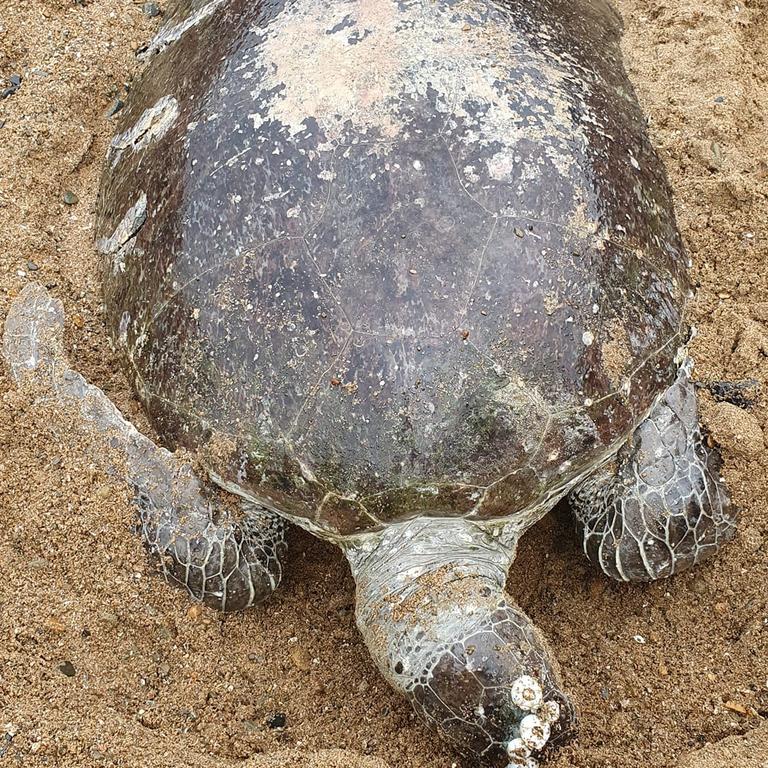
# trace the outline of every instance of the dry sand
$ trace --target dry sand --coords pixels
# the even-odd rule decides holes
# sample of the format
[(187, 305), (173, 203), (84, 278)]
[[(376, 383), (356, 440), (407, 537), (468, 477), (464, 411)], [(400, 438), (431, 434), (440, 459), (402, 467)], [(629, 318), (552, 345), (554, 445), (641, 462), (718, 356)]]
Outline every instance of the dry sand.
[[(298, 531), (292, 537), (293, 558), (282, 590), (262, 608), (224, 618), (209, 610), (198, 611), (156, 578), (133, 531), (126, 490), (83, 461), (82, 439), (52, 414), (33, 407), (0, 376), (0, 764), (31, 766), (312, 766), (448, 768), (455, 758), (415, 721), (406, 705), (378, 677), (353, 624), (353, 582), (339, 551)], [(714, 435), (724, 443), (725, 475), (744, 514), (738, 539), (716, 561), (670, 581), (645, 587), (608, 583), (584, 560), (565, 514), (550, 515), (524, 540), (509, 588), (549, 636), (581, 711), (580, 739), (553, 759), (554, 768), (667, 768), (693, 749), (755, 729), (768, 714), (768, 459), (765, 448), (768, 408), (764, 397), (748, 411), (707, 401), (704, 409)], [(768, 4), (765, 0), (620, 0), (626, 24), (625, 57), (674, 187), (679, 221), (689, 247), (699, 293), (690, 317), (700, 331), (693, 347), (700, 379), (768, 379)], [(64, 300), (68, 314), (67, 347), (75, 366), (101, 387), (142, 430), (147, 428), (106, 343), (90, 231), (98, 176), (112, 124), (103, 113), (139, 69), (133, 53), (160, 23), (126, 0), (0, 0), (0, 77), (22, 74), (21, 88), (0, 103), (0, 317), (27, 280), (41, 280)], [(285, 717), (284, 728), (269, 727), (279, 712)], [(70, 190), (79, 200), (70, 206), (62, 201)]]

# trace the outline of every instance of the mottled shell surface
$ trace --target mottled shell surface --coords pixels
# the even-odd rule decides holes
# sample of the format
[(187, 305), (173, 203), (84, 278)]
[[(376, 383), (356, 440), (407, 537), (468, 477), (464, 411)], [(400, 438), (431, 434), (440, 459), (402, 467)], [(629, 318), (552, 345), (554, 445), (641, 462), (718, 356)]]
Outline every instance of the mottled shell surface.
[(667, 182), (620, 59), (618, 16), (600, 0), (467, 1), (433, 0), (211, 0), (181, 3), (145, 51), (146, 69), (134, 86), (107, 159), (97, 223), (109, 324), (138, 394), (167, 445), (198, 450), (218, 480), (332, 538), (352, 536), (419, 515), (531, 521), (619, 446), (676, 374), (675, 353), (685, 340), (680, 317), (688, 285)]

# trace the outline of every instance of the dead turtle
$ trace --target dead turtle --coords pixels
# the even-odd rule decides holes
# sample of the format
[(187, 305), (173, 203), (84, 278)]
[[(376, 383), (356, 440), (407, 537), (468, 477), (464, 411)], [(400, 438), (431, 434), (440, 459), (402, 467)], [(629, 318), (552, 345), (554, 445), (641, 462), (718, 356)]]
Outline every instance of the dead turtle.
[[(715, 552), (734, 531), (734, 514), (719, 473), (719, 459), (700, 433), (683, 310), (690, 289), (668, 185), (619, 55), (620, 19), (603, 0), (276, 0), (184, 0), (142, 54), (147, 60), (110, 147), (98, 203), (97, 242), (103, 257), (107, 324), (137, 394), (165, 447), (159, 448), (132, 427), (102, 393), (65, 365), (61, 344), (62, 306), (37, 285), (25, 288), (6, 319), (5, 354), (13, 375), (76, 407), (99, 458), (128, 476), (144, 538), (168, 579), (221, 611), (244, 608), (266, 598), (280, 581), (285, 519), (341, 546), (357, 582), (357, 623), (382, 674), (457, 748), (488, 762), (532, 767), (541, 751), (572, 731), (575, 716), (547, 644), (528, 617), (504, 594), (505, 579), (521, 534), (568, 494), (587, 553), (610, 577), (633, 582), (669, 576)], [(221, 488), (242, 499), (240, 512), (227, 508)]]

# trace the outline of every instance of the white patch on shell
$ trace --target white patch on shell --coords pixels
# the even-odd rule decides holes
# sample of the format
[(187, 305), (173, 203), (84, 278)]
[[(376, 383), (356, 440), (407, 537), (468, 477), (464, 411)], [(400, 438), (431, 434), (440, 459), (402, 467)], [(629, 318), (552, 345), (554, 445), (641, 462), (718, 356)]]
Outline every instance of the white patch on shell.
[[(401, 106), (408, 99), (424, 100), (434, 91), (437, 111), (444, 115), (447, 128), (462, 124), (461, 141), (472, 147), (491, 147), (497, 151), (487, 157), (487, 172), (497, 180), (508, 179), (515, 164), (515, 149), (520, 138), (546, 143), (548, 158), (564, 175), (574, 162), (573, 141), (586, 143), (581, 127), (574, 123), (562, 83), (575, 64), (546, 47), (546, 30), (539, 33), (542, 52), (535, 52), (509, 22), (483, 24), (480, 20), (490, 7), (483, 3), (469, 2), (458, 8), (429, 3), (402, 5), (395, 0), (355, 0), (330, 8), (325, 4), (301, 0), (288, 6), (268, 26), (253, 58), (242, 67), (263, 66), (264, 72), (253, 98), (272, 92), (265, 118), (281, 122), (292, 136), (306, 130), (306, 121), (314, 117), (328, 140), (339, 139), (347, 122), (361, 134), (373, 129), (385, 137), (395, 137), (408, 130)], [(522, 117), (513, 100), (535, 106), (546, 104), (551, 113), (542, 124), (536, 115)]]
[(127, 342), (127, 333), (131, 318), (130, 312), (124, 311), (121, 316), (119, 327), (118, 340), (120, 344), (125, 345)]
[(188, 30), (212, 14), (217, 8), (223, 4), (225, 0), (212, 0), (212, 1), (173, 26), (164, 26), (150, 43), (145, 50), (138, 54), (138, 59), (145, 59), (162, 51), (175, 42)]
[(153, 142), (163, 137), (174, 123), (179, 113), (178, 101), (172, 96), (168, 95), (161, 98), (151, 107), (144, 111), (135, 124), (130, 128), (114, 137), (110, 145), (109, 155), (112, 168), (115, 166), (125, 151), (129, 150), (135, 152), (140, 151)]
[(133, 246), (136, 235), (147, 219), (147, 195), (142, 192), (136, 202), (123, 217), (109, 238), (101, 238), (97, 243), (97, 248), (100, 254), (113, 256), (113, 272), (125, 271), (125, 257)]

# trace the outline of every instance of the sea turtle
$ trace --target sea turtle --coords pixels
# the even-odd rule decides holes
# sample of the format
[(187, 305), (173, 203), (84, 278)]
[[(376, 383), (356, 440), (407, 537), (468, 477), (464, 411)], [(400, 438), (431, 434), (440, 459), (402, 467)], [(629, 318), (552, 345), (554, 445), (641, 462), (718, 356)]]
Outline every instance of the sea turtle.
[[(567, 494), (589, 557), (613, 578), (635, 582), (668, 576), (712, 554), (734, 531), (734, 513), (719, 473), (719, 458), (700, 433), (683, 310), (690, 286), (668, 185), (620, 59), (620, 17), (602, 0), (182, 0), (142, 55), (147, 60), (109, 149), (98, 205), (97, 246), (103, 256), (106, 317), (117, 351), (164, 447), (158, 447), (131, 426), (101, 392), (66, 365), (61, 344), (62, 306), (38, 285), (25, 287), (7, 318), (4, 350), (14, 377), (78, 408), (81, 426), (90, 430), (95, 455), (128, 478), (145, 540), (169, 581), (183, 585), (193, 598), (227, 611), (266, 599), (280, 581), (285, 519), (341, 546), (357, 582), (357, 624), (382, 674), (457, 748), (485, 762), (526, 766), (573, 729), (574, 712), (545, 639), (503, 590), (519, 536)], [(226, 506), (221, 488), (241, 499), (239, 513)]]

